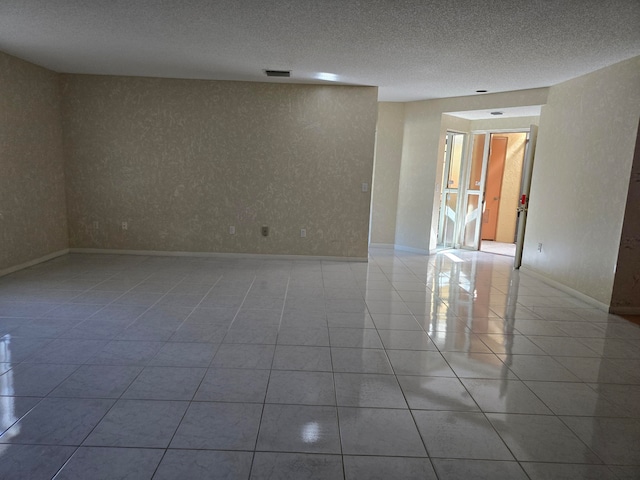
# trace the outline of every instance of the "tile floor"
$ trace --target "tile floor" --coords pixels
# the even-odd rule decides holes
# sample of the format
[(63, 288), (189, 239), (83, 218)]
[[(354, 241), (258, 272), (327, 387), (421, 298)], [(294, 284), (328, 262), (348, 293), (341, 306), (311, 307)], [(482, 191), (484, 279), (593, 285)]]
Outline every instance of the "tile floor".
[(640, 326), (594, 308), (511, 268), (511, 258), (483, 253), (452, 251), (426, 256), (382, 250), (372, 251), (369, 263), (71, 254), (0, 279), (0, 473), (1, 479), (332, 479), (640, 479)]
[(483, 240), (481, 240), (480, 251), (484, 252), (510, 256), (515, 258), (516, 250), (516, 243), (508, 243)]

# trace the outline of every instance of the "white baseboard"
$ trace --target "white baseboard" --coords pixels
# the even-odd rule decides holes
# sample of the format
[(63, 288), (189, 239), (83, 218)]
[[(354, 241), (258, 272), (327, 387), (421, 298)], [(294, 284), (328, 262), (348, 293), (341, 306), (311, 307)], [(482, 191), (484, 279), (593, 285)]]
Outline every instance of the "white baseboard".
[(610, 306), (595, 299), (564, 284), (549, 278), (524, 266), (520, 266), (520, 272), (524, 273), (564, 292), (579, 299), (580, 300), (608, 313), (610, 308)]
[(429, 250), (415, 248), (396, 244), (395, 247), (396, 250), (404, 251), (406, 252), (419, 254), (428, 255), (430, 254)]
[(395, 247), (395, 245), (393, 244), (379, 243), (370, 243), (369, 246), (370, 248), (389, 249), (394, 249)]
[(7, 275), (12, 273), (35, 265), (41, 263), (48, 261), (52, 259), (69, 253), (69, 249), (63, 249), (32, 260), (10, 267), (0, 270), (0, 277)]
[(610, 307), (609, 312), (613, 314), (622, 315), (640, 315), (640, 307), (627, 307), (620, 306), (616, 307)]
[(301, 261), (310, 260), (338, 261), (353, 262), (367, 262), (369, 257), (349, 257), (327, 256), (286, 255), (276, 254), (227, 253), (217, 252), (195, 252), (173, 251), (135, 250), (101, 249), (95, 248), (70, 248), (68, 253), (82, 253), (105, 254), (154, 256), (204, 257), (211, 258), (231, 258), (235, 259), (248, 258), (254, 259), (295, 260)]

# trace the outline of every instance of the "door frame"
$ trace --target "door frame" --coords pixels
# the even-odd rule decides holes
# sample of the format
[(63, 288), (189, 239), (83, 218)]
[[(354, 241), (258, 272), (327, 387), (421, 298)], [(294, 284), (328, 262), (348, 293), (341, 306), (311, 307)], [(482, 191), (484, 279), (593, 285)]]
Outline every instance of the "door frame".
[[(462, 249), (463, 248), (476, 251), (480, 249), (481, 242), (480, 238), (481, 234), (482, 219), (486, 197), (486, 178), (490, 151), (491, 135), (505, 133), (526, 133), (527, 137), (525, 151), (525, 157), (523, 160), (523, 169), (521, 175), (521, 185), (524, 180), (525, 170), (525, 164), (527, 160), (527, 155), (530, 149), (531, 127), (527, 128), (499, 129), (492, 129), (472, 130), (469, 134), (469, 145), (464, 160), (464, 166), (462, 167), (464, 174), (464, 182), (458, 196), (462, 198), (461, 208), (459, 212), (463, 213), (467, 211), (469, 194), (467, 193), (471, 170), (474, 135), (485, 135), (485, 143), (483, 153), (481, 180), (479, 192), (481, 199), (478, 205), (479, 213), (475, 219), (476, 225), (474, 239), (474, 244), (470, 246), (465, 246), (464, 243), (466, 224), (460, 226), (458, 239)], [(456, 221), (461, 216), (457, 213)], [(477, 195), (477, 193), (473, 193), (470, 195)]]
[[(438, 248), (460, 248), (460, 244), (459, 240), (461, 229), (458, 218), (461, 207), (462, 198), (461, 191), (465, 177), (466, 161), (469, 142), (469, 133), (452, 129), (447, 129), (445, 133), (445, 155), (440, 190), (441, 194), (439, 212), (437, 240), (437, 244)], [(451, 162), (451, 157), (453, 150), (450, 135), (463, 135), (462, 151), (459, 170), (458, 189), (450, 189), (447, 184), (449, 177)], [(456, 193), (457, 197), (455, 210), (456, 214), (452, 235), (452, 245), (446, 245), (444, 236), (446, 201), (447, 195), (451, 193)]]
[[(478, 250), (481, 231), (483, 209), (485, 201), (486, 180), (486, 176), (488, 165), (488, 160), (490, 145), (490, 133), (485, 131), (471, 131), (469, 134), (470, 139), (464, 167), (464, 187), (460, 195), (462, 199), (462, 206), (461, 210), (465, 215), (465, 220), (463, 225), (459, 227), (460, 235), (459, 239), (461, 248), (472, 250)], [(485, 140), (483, 148), (481, 174), (479, 189), (473, 189), (470, 194), (468, 187), (471, 175), (471, 171), (473, 150), (473, 144), (476, 135), (481, 135), (485, 134)], [(476, 226), (474, 235), (473, 246), (465, 245), (465, 233), (467, 226), (466, 217), (466, 213), (468, 206), (469, 195), (478, 196), (478, 214), (475, 219)]]
[(532, 176), (533, 171), (539, 126), (532, 124), (528, 133), (524, 159), (523, 162), (523, 170), (520, 191), (521, 200), (518, 209), (518, 215), (516, 237), (516, 251), (514, 263), (514, 268), (519, 269), (522, 263), (522, 259), (524, 243), (524, 239), (526, 231), (526, 224), (529, 206), (529, 201)]

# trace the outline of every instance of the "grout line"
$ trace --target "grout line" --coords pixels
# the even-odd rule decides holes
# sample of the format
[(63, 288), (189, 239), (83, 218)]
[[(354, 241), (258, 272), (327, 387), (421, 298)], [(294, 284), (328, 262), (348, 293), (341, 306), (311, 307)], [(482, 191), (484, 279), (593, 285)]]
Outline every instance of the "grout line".
[[(126, 388), (123, 389), (121, 394), (115, 399), (112, 398), (113, 402), (100, 419), (83, 438), (79, 445), (77, 445), (74, 451), (64, 463), (58, 470), (52, 478), (52, 480), (59, 475), (62, 470), (75, 455), (86, 440), (111, 411), (122, 397), (126, 391), (133, 383), (137, 379), (144, 369), (144, 366), (141, 366), (140, 370), (136, 376), (129, 383)], [(149, 278), (153, 274), (149, 274), (149, 275), (139, 282), (133, 287), (123, 294), (124, 295), (129, 292)], [(73, 373), (79, 370), (82, 366), (87, 365), (91, 365), (87, 363), (91, 358), (96, 357), (93, 355), (77, 368)], [(62, 397), (48, 397), (48, 395), (71, 376), (70, 374), (66, 379), (61, 382), (53, 389), (49, 393), (46, 398), (64, 398)], [(148, 308), (136, 318), (136, 319), (148, 311), (151, 307)], [(105, 345), (105, 346), (112, 342), (115, 339), (110, 339)], [(123, 331), (130, 326), (136, 321), (134, 319), (133, 322), (126, 327)], [(114, 277), (118, 274), (115, 274), (108, 278), (110, 279)], [(163, 295), (156, 301), (158, 301), (165, 296)], [(71, 398), (77, 398), (76, 396)], [(120, 297), (116, 297), (118, 298), (122, 297), (122, 295)], [(106, 306), (102, 308), (106, 308), (107, 304)]]
[[(434, 344), (435, 350), (425, 350), (432, 352), (438, 352), (446, 364), (451, 368), (453, 377), (441, 377), (444, 378), (455, 378), (463, 387), (478, 408), (478, 411), (469, 413), (482, 413), (485, 420), (489, 422), (508, 450), (512, 451), (502, 438), (500, 434), (489, 419), (487, 414), (496, 413), (500, 412), (491, 412), (482, 410), (474, 397), (470, 393), (466, 385), (461, 381), (467, 377), (461, 377), (451, 367), (450, 361), (445, 358), (445, 354), (451, 354), (452, 359), (456, 356), (464, 354), (460, 352), (447, 352), (444, 347), (439, 347), (433, 340), (429, 340)], [(411, 409), (407, 401), (406, 395), (398, 381), (398, 375), (395, 370), (396, 370), (391, 363), (388, 354), (388, 350), (384, 343), (382, 345), (382, 349), (385, 353), (385, 356), (391, 367), (391, 373), (386, 375), (394, 375), (397, 383), (407, 404), (408, 410), (412, 416), (414, 423), (419, 434), (428, 457), (430, 458), (428, 451), (426, 449), (426, 445), (415, 420), (413, 417), (413, 411), (419, 411), (422, 409)], [(330, 341), (329, 345), (332, 375), (334, 387), (334, 392), (335, 406), (338, 423), (338, 431), (340, 443), (340, 450), (343, 461), (343, 476), (345, 473), (344, 459), (345, 455), (342, 451), (342, 437), (339, 425), (339, 420), (337, 396), (337, 392), (335, 383), (336, 373), (334, 370), (334, 366), (332, 352), (334, 347), (332, 347)], [(283, 321), (283, 317), (289, 292), (289, 289), (291, 281), (291, 268), (290, 270), (285, 293), (285, 297), (280, 314), (280, 318), (276, 337), (275, 344), (268, 344), (270, 345), (274, 345), (274, 355), (271, 360), (271, 365), (269, 369), (269, 380), (272, 373), (275, 360), (275, 350)], [(481, 333), (476, 333), (467, 327), (463, 333), (469, 338), (477, 338), (480, 342), (481, 345), (485, 345), (491, 350), (491, 354), (498, 358), (504, 364), (503, 368), (508, 369), (505, 371), (509, 372), (508, 365), (508, 361), (502, 359), (506, 356), (503, 354), (497, 354), (493, 352), (489, 345), (480, 335), (485, 335)], [(574, 436), (592, 452), (595, 459), (600, 457), (587, 445), (578, 437), (564, 420), (564, 418), (575, 417), (584, 417), (584, 415), (558, 415), (551, 411), (551, 414), (537, 414), (538, 416), (554, 417), (558, 418), (564, 426), (572, 432)], [(368, 316), (371, 316), (369, 307), (366, 303), (366, 279), (363, 286), (361, 283), (361, 272), (351, 269), (352, 268), (351, 264), (347, 264), (350, 266), (350, 275), (355, 278), (356, 284), (358, 284), (358, 289), (362, 294), (363, 299), (365, 302), (365, 308)], [(218, 348), (221, 346), (224, 339), (228, 334), (232, 324), (234, 323), (238, 315), (248, 296), (251, 289), (256, 281), (257, 275), (254, 274), (253, 280), (234, 316), (229, 325), (225, 334), (220, 342), (216, 344)], [(171, 289), (163, 294), (150, 306), (142, 313), (130, 324), (125, 329), (132, 325), (139, 318), (146, 313), (168, 295), (179, 285), (189, 283), (186, 282), (187, 276), (185, 276)], [(436, 298), (447, 308), (455, 308), (453, 297), (446, 302), (439, 298), (436, 293), (440, 291), (441, 284), (438, 282), (434, 285), (434, 290), (430, 294), (432, 298)], [(324, 292), (325, 282), (324, 275), (334, 275), (339, 274), (338, 277), (344, 273), (341, 269), (335, 272), (328, 268), (321, 261), (320, 265), (320, 269), (322, 277), (322, 288)], [(409, 263), (412, 257), (406, 256), (396, 256), (397, 259), (411, 272), (419, 279), (420, 277), (414, 271), (422, 267), (416, 267), (410, 268), (409, 265), (414, 265)], [(246, 450), (254, 453), (253, 454), (251, 468), (253, 468), (253, 459), (257, 450), (257, 444), (262, 418), (266, 404), (266, 394), (268, 390), (269, 381), (267, 380), (267, 390), (265, 390), (265, 398), (261, 403), (263, 404), (261, 417), (258, 427), (258, 433), (256, 439), (256, 444), (252, 450)], [(123, 391), (123, 393), (116, 399), (108, 399), (114, 402), (107, 412), (91, 431), (87, 436), (91, 434), (98, 424), (100, 424), (104, 418), (113, 407), (122, 397), (127, 390), (140, 374), (140, 372), (129, 384)], [(374, 257), (371, 257), (370, 261), (377, 264), (375, 265), (380, 271), (390, 282), (392, 281), (393, 269), (387, 266), (386, 265), (384, 271), (377, 263)], [(112, 278), (116, 277), (124, 272), (131, 270), (135, 271), (134, 269), (139, 266), (149, 262), (149, 258), (143, 261), (134, 265), (130, 265), (114, 273), (108, 278)], [(539, 399), (545, 406), (546, 404), (531, 388), (526, 382), (533, 382), (533, 380), (529, 381), (524, 381), (513, 371), (514, 378), (513, 380), (524, 384), (534, 397)], [(423, 322), (417, 322), (420, 326), (421, 330), (415, 330), (412, 332), (424, 332), (428, 335), (428, 329), (425, 325), (426, 316), (419, 316), (419, 317), (412, 313), (411, 315), (407, 315), (407, 317), (422, 318)], [(213, 288), (213, 285), (192, 310), (176, 329), (180, 328), (193, 313), (203, 301)], [(593, 389), (592, 383), (593, 384), (599, 383), (596, 381), (588, 382), (579, 377), (578, 380), (570, 383), (574, 383), (588, 386), (589, 388)], [(532, 337), (553, 337), (553, 335), (529, 335), (517, 333), (519, 331), (514, 330), (513, 334), (517, 334), (530, 341)], [(373, 328), (375, 329), (379, 339), (381, 340), (381, 331), (391, 332), (400, 331), (396, 329), (382, 330), (378, 328), (374, 321)], [(507, 323), (512, 322), (512, 326), (518, 327), (515, 323), (518, 319), (514, 318), (510, 319), (501, 317), (496, 319), (496, 320)], [(600, 327), (604, 322), (597, 322), (585, 321), (583, 322), (572, 322), (573, 324), (580, 325), (587, 323), (594, 325), (596, 327)], [(85, 362), (85, 363), (78, 365), (76, 369), (67, 376), (63, 381), (57, 384), (60, 385), (76, 372), (84, 365), (92, 365)], [(424, 268), (430, 269), (433, 267), (435, 260), (428, 256), (428, 260)], [(557, 360), (558, 356), (548, 355), (545, 350), (544, 355), (533, 355), (537, 357), (544, 357), (553, 359), (559, 363), (561, 363)], [(588, 358), (598, 358), (612, 361), (616, 360), (621, 362), (625, 359), (617, 359), (599, 356), (587, 357)], [(471, 316), (465, 319), (459, 319), (457, 316), (451, 317), (457, 320), (455, 322), (462, 321), (473, 322), (474, 318)], [(116, 301), (117, 298), (120, 298), (127, 293), (135, 288), (134, 286), (126, 292), (117, 297), (108, 304), (102, 307), (104, 308)], [(597, 417), (594, 415), (585, 416), (592, 419), (607, 418), (622, 418), (626, 419), (628, 417)], [(455, 274), (447, 277), (447, 281), (455, 282), (459, 282)], [(350, 348), (354, 350), (366, 351), (367, 349), (363, 347), (335, 347), (338, 348)], [(18, 421), (23, 418), (33, 410), (38, 405), (45, 399), (43, 397), (32, 409), (24, 415), (22, 415)], [(184, 418), (189, 407), (192, 403), (197, 402), (194, 400), (195, 392), (185, 411), (182, 418)], [(77, 448), (76, 449), (67, 460), (63, 466), (67, 464), (73, 456), (82, 445), (78, 446), (73, 445)], [(566, 338), (574, 338), (582, 344), (584, 342), (580, 342), (581, 337), (577, 337), (566, 334)], [(214, 403), (259, 403), (261, 402), (211, 402)], [(82, 324), (85, 321), (103, 309), (100, 309), (92, 314), (91, 316), (86, 319), (79, 322), (78, 325)], [(152, 272), (151, 274), (140, 281), (137, 285), (144, 283), (145, 280), (154, 275)], [(57, 386), (47, 394), (45, 398), (66, 398), (64, 397), (51, 397), (49, 396)], [(145, 340), (119, 340), (123, 342), (139, 342)], [(508, 353), (505, 355), (509, 358), (513, 358), (518, 354)], [(412, 302), (406, 302), (403, 298), (397, 302), (405, 305)], [(329, 331), (326, 313), (326, 310), (324, 315), (327, 331)], [(217, 349), (208, 365), (210, 366), (218, 352)], [(66, 280), (80, 277), (84, 274), (79, 273)], [(532, 319), (532, 321), (552, 321), (542, 318), (538, 319)], [(141, 373), (149, 362), (146, 364), (138, 367)], [(536, 414), (511, 414), (505, 413), (507, 415), (527, 415), (531, 416)], [(396, 287), (392, 285), (392, 292), (399, 293)], [(397, 349), (401, 351), (425, 351), (423, 350), (417, 350)], [(180, 424), (180, 421), (173, 434), (172, 439), (175, 435)], [(195, 267), (195, 261), (188, 264), (191, 267)], [(63, 305), (68, 304), (75, 305), (68, 300), (67, 302), (62, 304)], [(216, 282), (214, 286), (222, 279), (222, 274)], [(498, 306), (492, 306), (489, 308), (496, 309), (501, 308)], [(368, 408), (383, 408), (387, 409), (387, 407), (365, 407)], [(370, 301), (386, 301), (379, 299), (373, 299)], [(522, 468), (522, 462), (515, 460)], [(107, 344), (116, 339), (112, 339), (107, 340)], [(159, 399), (153, 399), (152, 401), (166, 401)], [(166, 345), (169, 341), (159, 342)], [(552, 308), (562, 309), (565, 307), (553, 307)], [(554, 322), (561, 322), (561, 320), (551, 320)], [(159, 349), (155, 354), (153, 358), (158, 355)], [(68, 398), (84, 398), (82, 397), (65, 397)], [(629, 340), (629, 346), (634, 344)], [(551, 382), (548, 380), (538, 380), (540, 381)], [(504, 332), (497, 334), (504, 336)], [(204, 378), (204, 375), (200, 382), (200, 386)], [(433, 410), (442, 412), (447, 410)], [(435, 465), (431, 464), (435, 472)], [(101, 282), (102, 284), (108, 280), (106, 279)], [(581, 358), (579, 357), (566, 357), (569, 358)], [(167, 449), (163, 449), (166, 455)], [(186, 366), (183, 368), (194, 368)], [(622, 410), (626, 410), (621, 407), (618, 407)], [(404, 332), (410, 332), (412, 331), (407, 331), (401, 330)], [(480, 380), (475, 378), (474, 378), (471, 380)], [(157, 465), (157, 467), (159, 466), (162, 460)], [(361, 289), (364, 285), (364, 291)], [(251, 325), (247, 328), (253, 328)], [(61, 338), (56, 336), (52, 341), (56, 338)], [(584, 345), (588, 348), (589, 348), (589, 345)], [(416, 375), (420, 377), (425, 375)], [(299, 405), (297, 404), (288, 404), (290, 405)], [(81, 306), (85, 304), (77, 304)], [(624, 386), (628, 384), (620, 384)], [(613, 402), (617, 407), (617, 403)], [(294, 453), (301, 453), (299, 452), (291, 452)], [(282, 405), (288, 405), (286, 404), (279, 404)], [(425, 282), (425, 288), (427, 288)], [(333, 328), (339, 328), (338, 326)], [(209, 341), (207, 344), (211, 344)], [(395, 349), (389, 349), (390, 351)], [(364, 374), (361, 371), (360, 374)], [(557, 381), (561, 383), (563, 381)], [(197, 393), (197, 387), (195, 391)], [(207, 450), (206, 448), (201, 450)], [(512, 452), (512, 456), (515, 457)], [(446, 456), (441, 458), (447, 458)], [(155, 272), (156, 274), (160, 272)], [(90, 291), (91, 289), (86, 290)], [(490, 334), (491, 332), (486, 333)], [(564, 365), (562, 365), (565, 369)], [(171, 440), (169, 442), (170, 445)]]
[[(220, 274), (218, 278), (214, 283), (207, 291), (196, 305), (192, 308), (190, 312), (178, 326), (175, 330), (174, 335), (187, 321), (200, 306), (205, 299), (222, 279), (224, 276), (224, 274)], [(172, 288), (176, 288), (179, 285), (186, 282), (181, 281)]]
[(283, 317), (288, 293), (289, 289), (291, 272), (293, 265), (291, 265), (289, 272), (285, 293), (278, 326), (278, 330), (276, 336), (276, 343), (274, 346), (274, 352), (272, 357), (264, 395), (260, 417), (258, 424), (258, 429), (256, 435), (256, 440), (254, 446), (249, 473), (250, 478), (253, 469), (257, 447), (265, 409), (267, 404), (266, 401), (266, 397), (268, 393), (269, 386), (274, 363), (277, 345), (277, 340)]
[[(405, 402), (407, 409), (417, 433), (422, 443), (426, 455), (429, 460), (432, 470), (438, 479), (438, 476), (425, 441), (419, 428), (408, 401), (406, 394), (399, 381), (396, 369), (393, 365), (388, 354), (387, 348), (382, 341), (378, 327), (374, 321), (374, 326), (382, 344), (385, 357), (388, 363)], [(417, 330), (425, 333), (423, 325), (416, 321), (420, 326), (422, 330)], [(393, 286), (393, 291), (397, 293), (397, 289)], [(368, 306), (366, 311), (369, 311)], [(415, 319), (414, 315), (411, 316)], [(369, 314), (371, 316), (370, 311)]]
[[(193, 400), (206, 376), (208, 368), (204, 367), (204, 372), (197, 387), (194, 389), (193, 394), (186, 407), (173, 433), (167, 443), (167, 445), (153, 473), (154, 477), (157, 471), (165, 457), (168, 450), (179, 428), (187, 414), (193, 402)], [(180, 328), (199, 306), (207, 296), (221, 280), (225, 274), (221, 274), (218, 278), (201, 299), (196, 306), (193, 307), (191, 311), (174, 331), (174, 334)], [(177, 284), (173, 288), (183, 283), (187, 283), (183, 280)], [(153, 358), (157, 356), (161, 349), (160, 348)], [(130, 384), (122, 395), (130, 388), (131, 384)], [(165, 345), (170, 342), (167, 341), (163, 344)], [(215, 357), (215, 352), (212, 359)], [(196, 368), (194, 367), (186, 367), (189, 368)], [(144, 371), (145, 366), (141, 372)]]
[[(243, 306), (250, 291), (254, 284), (257, 277), (254, 273), (254, 275), (253, 279), (247, 291), (244, 296), (242, 301), (237, 310), (234, 316), (228, 326), (227, 330), (221, 340), (220, 345), (224, 344), (224, 339), (227, 335), (235, 321)], [(217, 356), (217, 351), (216, 354)]]
[[(148, 364), (148, 361), (143, 365), (137, 365), (140, 369), (137, 375), (128, 383), (127, 387), (123, 389), (120, 395), (116, 398), (111, 398), (113, 401), (112, 405), (109, 407), (105, 413), (89, 432), (85, 436), (82, 440), (82, 442), (77, 446), (75, 450), (69, 458), (58, 470), (54, 476), (54, 478), (59, 474), (62, 469), (71, 459), (76, 453), (86, 440), (95, 430), (106, 417), (113, 409), (118, 403), (126, 392), (131, 386), (139, 377), (142, 373)], [(133, 322), (128, 325), (123, 331), (130, 327), (136, 320), (149, 311), (163, 299), (169, 292), (166, 292), (160, 296), (157, 300), (144, 311), (133, 320)], [(143, 283), (154, 274), (151, 273), (133, 287), (123, 294), (124, 295)], [(79, 370), (82, 366), (87, 365), (93, 365), (86, 363), (92, 358), (96, 356), (94, 355), (88, 359), (81, 365), (75, 371)], [(177, 283), (174, 287), (183, 283), (186, 277), (186, 275), (182, 280)], [(110, 342), (116, 339), (110, 339), (105, 346), (109, 344)], [(115, 274), (108, 278), (112, 278), (119, 274)], [(188, 405), (184, 413), (182, 419), (186, 413)], [(65, 398), (63, 397), (50, 397), (53, 398)], [(156, 353), (158, 353), (162, 347), (160, 347)], [(179, 426), (180, 422), (176, 427), (176, 431)], [(168, 342), (158, 342), (165, 344)], [(61, 381), (57, 386), (61, 385)], [(139, 340), (131, 340), (134, 341), (141, 341)], [(71, 398), (77, 398), (76, 396)], [(160, 463), (158, 463), (157, 469)], [(144, 261), (140, 263), (145, 263)], [(162, 458), (164, 458), (164, 453)], [(165, 453), (166, 455), (166, 448)], [(175, 436), (175, 430), (174, 433)]]

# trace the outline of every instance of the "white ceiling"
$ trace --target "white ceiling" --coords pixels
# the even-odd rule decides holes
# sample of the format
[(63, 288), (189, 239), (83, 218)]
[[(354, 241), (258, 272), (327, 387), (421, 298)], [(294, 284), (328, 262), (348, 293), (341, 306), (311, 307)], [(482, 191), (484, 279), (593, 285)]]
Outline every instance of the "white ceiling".
[[(378, 86), (381, 101), (405, 101), (471, 95), (479, 88), (497, 92), (549, 86), (640, 54), (640, 0), (450, 0), (444, 3), (432, 0), (1, 0), (0, 5), (0, 50), (59, 72), (230, 80), (323, 83), (315, 77), (320, 73), (336, 74), (340, 83)], [(263, 69), (292, 69), (292, 79), (266, 79)]]

